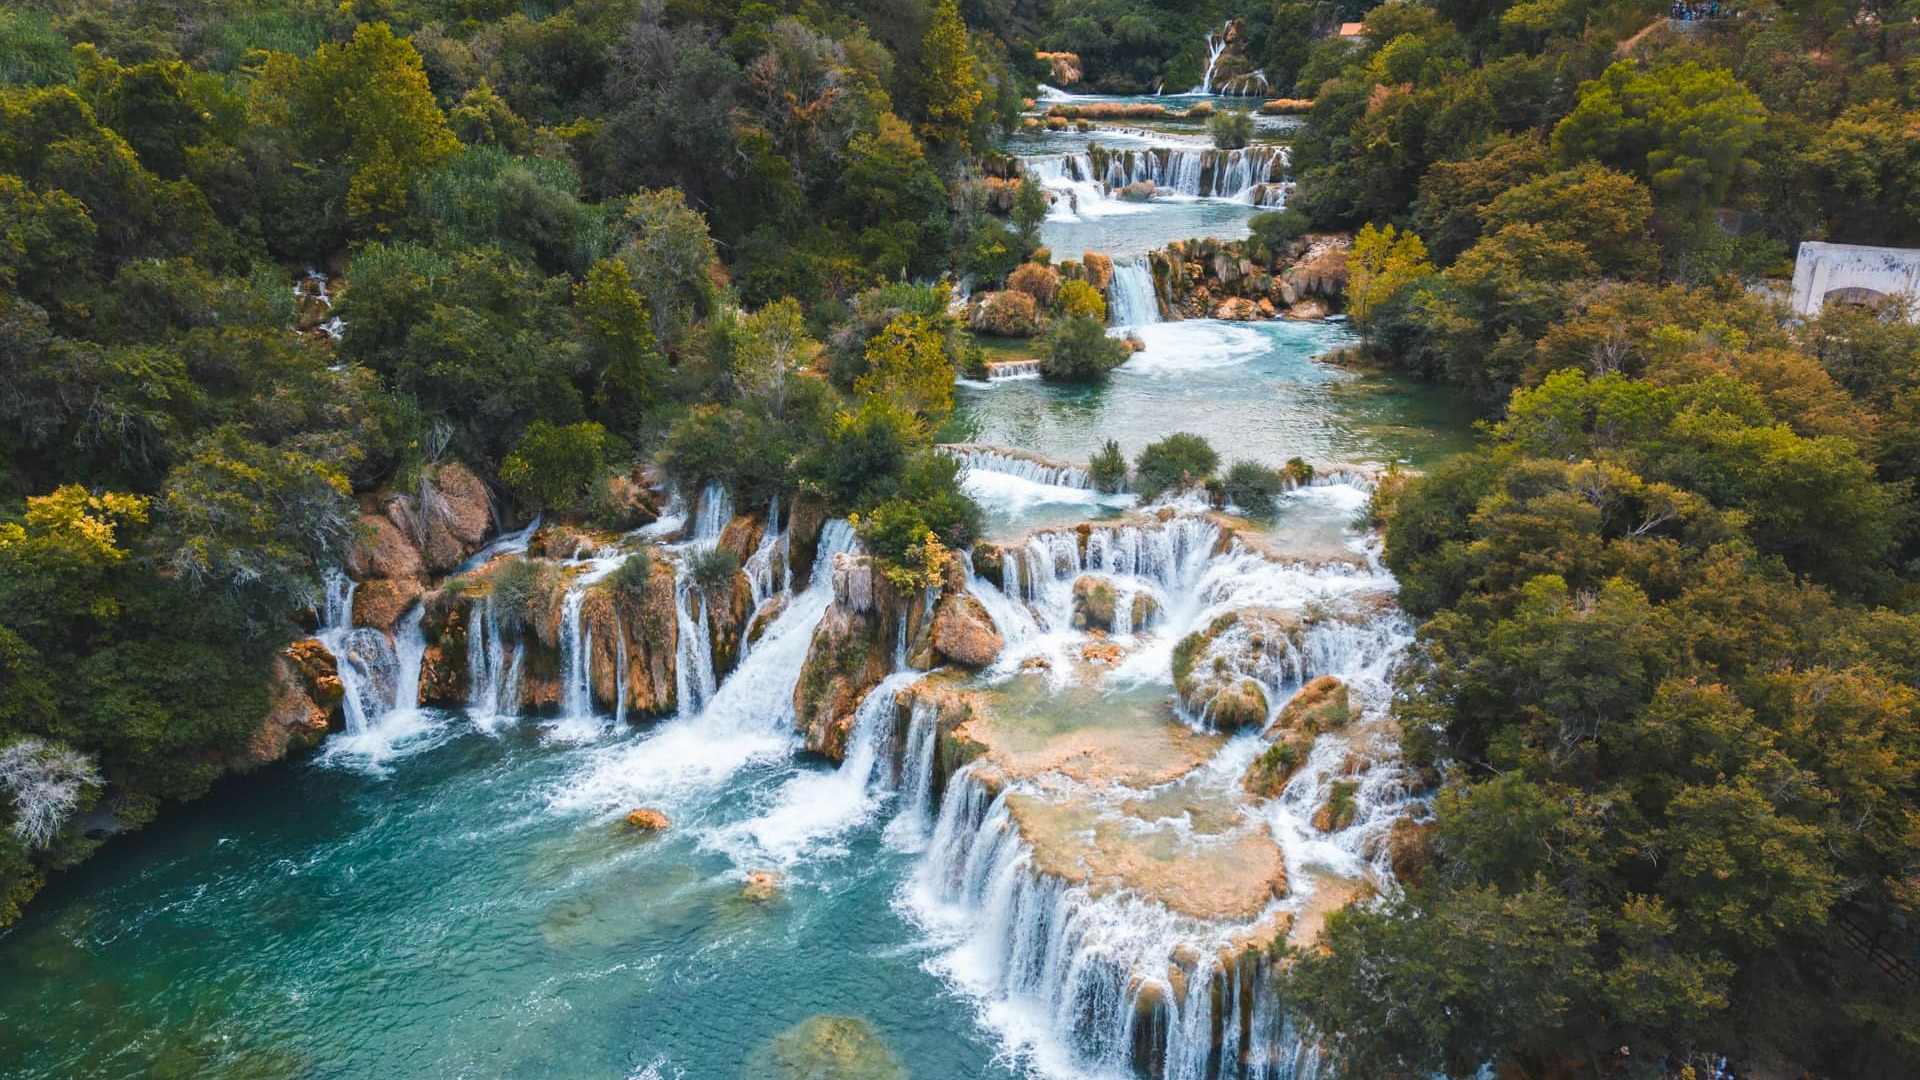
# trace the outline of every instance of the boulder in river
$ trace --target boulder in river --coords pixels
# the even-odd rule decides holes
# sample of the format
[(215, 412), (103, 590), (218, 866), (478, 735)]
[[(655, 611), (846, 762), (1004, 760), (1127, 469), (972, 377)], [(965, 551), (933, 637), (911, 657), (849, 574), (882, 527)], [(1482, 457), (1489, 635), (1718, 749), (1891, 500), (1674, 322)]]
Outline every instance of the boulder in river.
[(939, 603), (932, 624), (932, 639), (935, 650), (949, 661), (967, 667), (979, 668), (992, 664), (998, 657), (1004, 645), (1004, 641), (981, 602), (966, 591), (947, 594)]
[(637, 831), (650, 832), (660, 832), (669, 829), (671, 825), (670, 819), (660, 810), (649, 808), (639, 808), (631, 811), (624, 817), (627, 826)]

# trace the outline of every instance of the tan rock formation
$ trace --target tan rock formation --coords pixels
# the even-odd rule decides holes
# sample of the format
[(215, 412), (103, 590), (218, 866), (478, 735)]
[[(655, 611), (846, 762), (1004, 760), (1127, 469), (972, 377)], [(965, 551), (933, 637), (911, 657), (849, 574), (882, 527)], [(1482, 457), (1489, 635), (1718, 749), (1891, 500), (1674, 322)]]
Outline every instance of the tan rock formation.
[(932, 625), (932, 646), (944, 658), (959, 665), (976, 668), (988, 666), (997, 659), (1004, 645), (1004, 638), (995, 628), (984, 606), (968, 592), (950, 592), (939, 601)]
[(629, 812), (625, 817), (625, 824), (633, 830), (648, 832), (658, 832), (668, 830), (671, 824), (670, 819), (660, 810), (649, 808), (638, 808)]

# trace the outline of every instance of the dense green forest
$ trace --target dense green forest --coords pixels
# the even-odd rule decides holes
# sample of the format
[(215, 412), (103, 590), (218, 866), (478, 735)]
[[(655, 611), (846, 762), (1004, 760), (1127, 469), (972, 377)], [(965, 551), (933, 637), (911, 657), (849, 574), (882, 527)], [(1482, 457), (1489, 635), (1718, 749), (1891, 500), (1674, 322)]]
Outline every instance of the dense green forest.
[[(0, 925), (54, 872), (94, 850), (85, 813), (104, 797), (122, 825), (204, 792), (237, 756), (267, 707), (266, 663), (311, 620), (324, 573), (355, 542), (359, 498), (430, 491), (442, 462), (471, 463), (515, 503), (628, 526), (609, 484), (640, 460), (724, 483), (742, 507), (803, 486), (859, 519), (867, 545), (905, 583), (976, 535), (981, 517), (931, 442), (975, 347), (949, 313), (943, 273), (1003, 279), (1035, 250), (1035, 230), (987, 212), (974, 160), (1049, 71), (1034, 50), (1075, 53), (1089, 88), (1129, 92), (1197, 83), (1205, 32), (1231, 14), (1275, 92), (1314, 99), (1291, 159), (1301, 227), (1356, 232), (1347, 303), (1371, 361), (1465, 388), (1488, 419), (1481, 450), (1418, 477), (1389, 477), (1373, 507), (1419, 636), (1399, 705), (1407, 754), (1435, 791), (1427, 857), (1401, 893), (1334, 918), (1324, 949), (1294, 958), (1285, 994), (1325, 1034), (1347, 1077), (1465, 1075), (1487, 1061), (1527, 1076), (1585, 1075), (1632, 1049), (1620, 1075), (1656, 1075), (1662, 1055), (1712, 1051), (1845, 1077), (1920, 1073), (1920, 997), (1849, 944), (1862, 936), (1920, 948), (1920, 328), (1869, 309), (1792, 322), (1756, 283), (1785, 275), (1797, 240), (1920, 244), (1920, 31), (1910, 5), (1793, 0), (1624, 44), (1665, 6), (1581, 0), (1154, 4), (1139, 0), (817, 2), (385, 0), (166, 3), (48, 0), (0, 11), (0, 780), (14, 796), (0, 840)], [(1103, 369), (1090, 322), (1068, 322), (1057, 365)], [(324, 312), (294, 287), (309, 267), (341, 278)]]
[(1620, 44), (1651, 12), (1573, 2), (1486, 5), (1443, 2), (1373, 8), (1363, 41), (1318, 44), (1300, 69), (1314, 109), (1296, 149), (1297, 207), (1318, 227), (1357, 228), (1348, 302), (1376, 360), (1468, 388), (1493, 418), (1480, 452), (1382, 492), (1375, 505), (1408, 611), (1422, 621), (1400, 708), (1409, 755), (1437, 781), (1431, 863), (1402, 897), (1336, 919), (1328, 946), (1295, 966), (1289, 995), (1335, 1036), (1354, 1076), (1421, 1075), (1504, 1061), (1533, 1073), (1604, 1068), (1651, 1075), (1662, 1057), (1707, 1049), (1835, 1076), (1910, 1077), (1920, 1065), (1920, 997), (1847, 943), (1876, 935), (1912, 963), (1920, 903), (1920, 668), (1915, 668), (1920, 331), (1891, 312), (1842, 308), (1791, 326), (1754, 281), (1782, 277), (1801, 238), (1900, 245), (1920, 238), (1920, 31), (1903, 8), (1788, 3)]
[[(949, 548), (971, 540), (979, 511), (956, 490), (954, 463), (927, 450), (966, 349), (938, 285), (916, 285), (969, 260), (1016, 264), (1030, 248), (1006, 224), (949, 194), (990, 131), (1016, 113), (1027, 81), (992, 34), (969, 33), (952, 1), (887, 5), (521, 4), (47, 4), (0, 12), (0, 451), (7, 460), (0, 561), (0, 761), (18, 825), (0, 836), (0, 923), (54, 870), (95, 848), (85, 827), (55, 828), (106, 792), (118, 825), (147, 820), (162, 801), (199, 795), (233, 760), (267, 706), (266, 659), (311, 620), (323, 575), (356, 540), (357, 496), (430, 491), (440, 462), (469, 462), (519, 503), (624, 525), (607, 484), (636, 461), (659, 456), (681, 477), (718, 477), (747, 506), (807, 482), (840, 511), (863, 513), (870, 548), (904, 567), (933, 534)], [(302, 273), (351, 267), (322, 307)], [(832, 336), (832, 382), (800, 377)]]

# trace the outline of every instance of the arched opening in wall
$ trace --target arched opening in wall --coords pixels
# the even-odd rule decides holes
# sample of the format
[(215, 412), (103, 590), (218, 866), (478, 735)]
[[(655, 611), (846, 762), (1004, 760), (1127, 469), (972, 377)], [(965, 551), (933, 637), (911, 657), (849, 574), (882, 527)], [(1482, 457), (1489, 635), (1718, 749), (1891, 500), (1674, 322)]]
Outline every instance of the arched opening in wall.
[(1888, 294), (1873, 289), (1862, 287), (1846, 287), (1831, 290), (1824, 295), (1823, 304), (1828, 307), (1864, 307), (1882, 311), (1891, 299)]

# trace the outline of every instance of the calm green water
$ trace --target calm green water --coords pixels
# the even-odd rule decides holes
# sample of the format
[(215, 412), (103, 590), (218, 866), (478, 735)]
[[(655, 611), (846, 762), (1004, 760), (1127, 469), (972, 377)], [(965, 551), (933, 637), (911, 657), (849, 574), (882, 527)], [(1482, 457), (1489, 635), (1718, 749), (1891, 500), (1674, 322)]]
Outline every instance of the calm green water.
[(1464, 398), (1443, 389), (1400, 377), (1353, 374), (1314, 358), (1353, 340), (1349, 331), (1339, 322), (1230, 323), (1201, 320), (1147, 325), (1138, 330), (1148, 345), (1099, 386), (1069, 387), (1029, 379), (962, 385), (947, 439), (1022, 447), (1052, 457), (1083, 462), (1111, 438), (1131, 456), (1171, 431), (1189, 431), (1206, 437), (1226, 461), (1246, 458), (1278, 465), (1297, 455), (1317, 464), (1421, 467), (1470, 447), (1472, 412)]
[[(545, 744), (525, 727), (491, 737), (450, 716), (382, 777), (302, 763), (232, 782), (57, 880), (0, 942), (0, 1075), (14, 1080), (98, 1077), (262, 1078), (493, 1077), (610, 1080), (762, 1076), (769, 1042), (819, 1013), (863, 1017), (916, 1079), (1008, 1076), (965, 1005), (919, 967), (929, 948), (891, 904), (911, 856), (883, 842), (884, 806), (803, 838), (764, 832), (783, 790), (831, 778), (767, 744), (682, 739), (673, 728), (573, 746)], [(612, 821), (623, 787), (646, 790), (650, 756), (661, 771), (705, 778), (650, 790), (677, 827), (657, 839), (631, 834)], [(779, 899), (761, 904), (741, 897), (745, 867), (779, 866), (788, 877)]]

